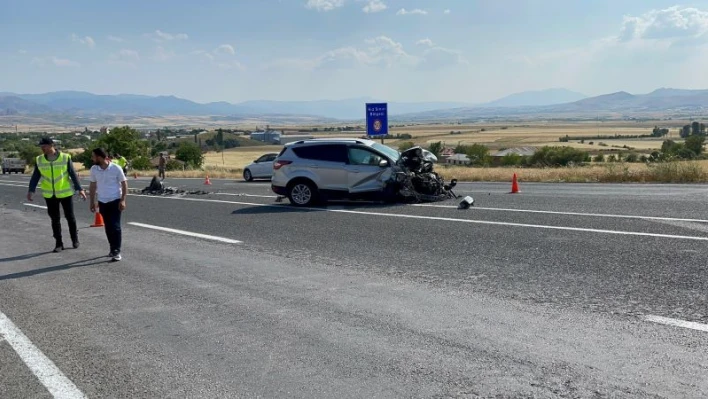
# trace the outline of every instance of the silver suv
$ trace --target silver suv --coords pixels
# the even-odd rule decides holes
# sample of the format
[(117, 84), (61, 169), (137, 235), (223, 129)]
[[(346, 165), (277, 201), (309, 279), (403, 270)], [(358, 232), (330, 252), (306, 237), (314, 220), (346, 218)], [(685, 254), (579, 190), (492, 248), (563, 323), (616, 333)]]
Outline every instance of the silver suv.
[(400, 157), (400, 153), (396, 150), (373, 141), (364, 139), (311, 139), (286, 144), (273, 163), (272, 191), (281, 196), (287, 196), (292, 204), (298, 206), (309, 206), (321, 200), (336, 199), (381, 199), (385, 193), (387, 182), (395, 172), (394, 168)]

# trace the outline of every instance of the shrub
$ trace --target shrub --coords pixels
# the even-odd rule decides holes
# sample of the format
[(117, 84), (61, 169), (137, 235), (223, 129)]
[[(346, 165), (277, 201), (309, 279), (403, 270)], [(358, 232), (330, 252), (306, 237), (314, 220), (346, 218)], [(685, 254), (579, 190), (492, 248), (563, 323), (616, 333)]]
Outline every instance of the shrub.
[(639, 156), (635, 153), (631, 153), (626, 156), (625, 161), (631, 163), (638, 162), (639, 158)]
[(588, 160), (588, 153), (571, 147), (545, 146), (538, 150), (531, 158), (531, 163), (543, 166), (566, 166), (570, 164), (580, 164)]
[(137, 157), (131, 161), (131, 168), (137, 170), (149, 170), (153, 168), (149, 158), (145, 157)]

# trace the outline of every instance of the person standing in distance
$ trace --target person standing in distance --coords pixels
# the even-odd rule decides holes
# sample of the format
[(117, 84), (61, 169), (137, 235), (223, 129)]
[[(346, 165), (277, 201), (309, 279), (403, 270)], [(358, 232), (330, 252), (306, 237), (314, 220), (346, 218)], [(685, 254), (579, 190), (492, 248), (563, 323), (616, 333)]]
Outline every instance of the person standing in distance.
[(73, 206), (73, 196), (75, 192), (79, 192), (82, 199), (86, 200), (86, 195), (75, 172), (70, 154), (57, 151), (51, 138), (42, 138), (39, 143), (43, 154), (36, 158), (34, 171), (30, 181), (27, 196), (27, 200), (31, 202), (38, 184), (47, 205), (47, 210), (50, 217), (55, 245), (53, 252), (61, 252), (64, 248), (61, 227), (61, 219), (60, 206), (64, 211), (64, 215), (68, 222), (73, 248), (79, 248), (78, 231)]
[(163, 180), (165, 179), (165, 175), (166, 159), (164, 155), (164, 153), (160, 153), (158, 168), (159, 177), (162, 181)]
[(94, 164), (90, 171), (90, 212), (96, 212), (96, 205), (104, 221), (105, 230), (110, 248), (109, 256), (114, 261), (120, 261), (122, 258), (121, 254), (122, 238), (121, 219), (122, 213), (126, 208), (126, 199), (128, 188), (127, 179), (121, 167), (107, 159), (107, 155), (104, 149), (98, 147), (92, 151), (92, 160)]

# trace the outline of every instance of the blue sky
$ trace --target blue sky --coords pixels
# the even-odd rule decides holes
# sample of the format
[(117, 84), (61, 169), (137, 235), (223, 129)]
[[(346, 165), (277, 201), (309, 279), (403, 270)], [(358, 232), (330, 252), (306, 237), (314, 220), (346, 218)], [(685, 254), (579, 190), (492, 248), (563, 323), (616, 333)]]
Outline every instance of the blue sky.
[(196, 101), (307, 100), (373, 97), (388, 101), (460, 101), (474, 103), (488, 101), (515, 92), (561, 87), (593, 95), (623, 90), (640, 94), (660, 87), (708, 88), (708, 0), (685, 3), (654, 0), (206, 0), (199, 3), (158, 0), (92, 1), (2, 0), (0, 91), (35, 93), (59, 90), (79, 90), (102, 94), (131, 93), (153, 95), (174, 95)]

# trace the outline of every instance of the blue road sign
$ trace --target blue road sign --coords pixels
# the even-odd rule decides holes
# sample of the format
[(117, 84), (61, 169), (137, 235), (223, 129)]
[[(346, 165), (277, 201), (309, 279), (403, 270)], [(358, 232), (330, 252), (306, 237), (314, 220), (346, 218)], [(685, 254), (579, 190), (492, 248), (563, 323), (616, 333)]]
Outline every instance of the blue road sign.
[(384, 136), (388, 134), (387, 103), (366, 103), (367, 136)]

